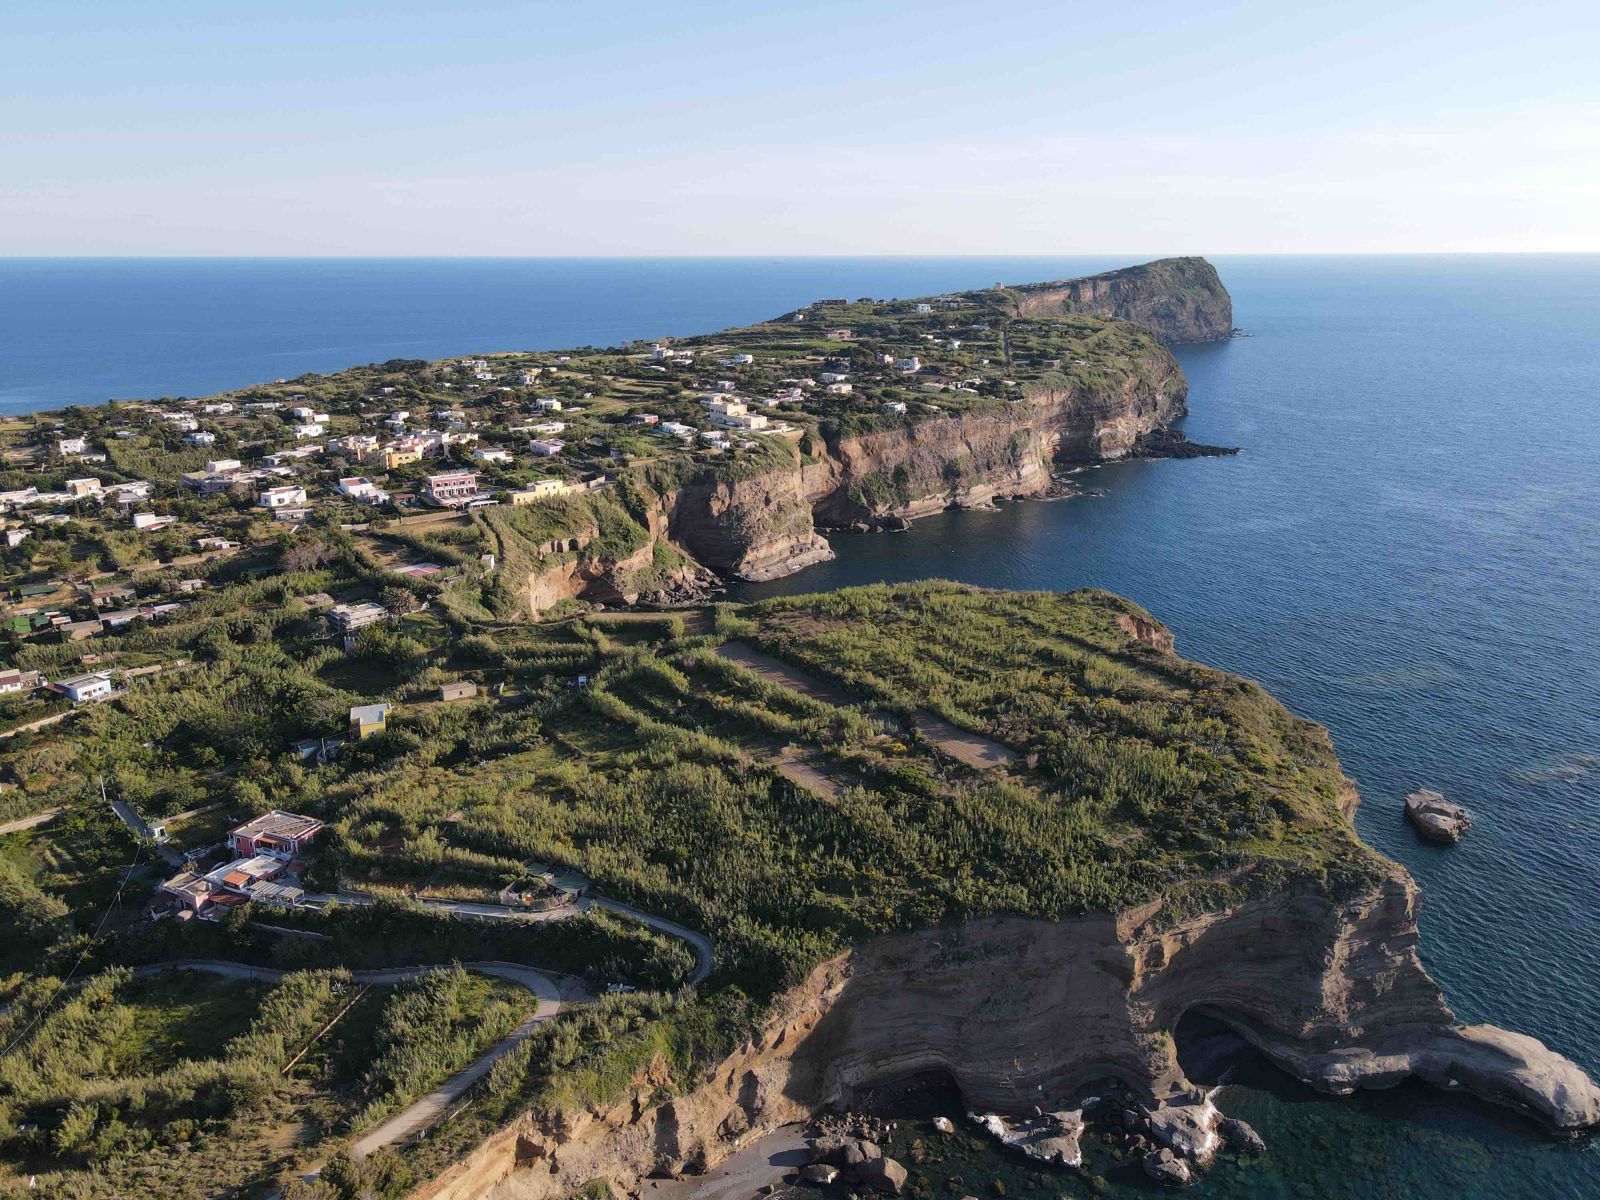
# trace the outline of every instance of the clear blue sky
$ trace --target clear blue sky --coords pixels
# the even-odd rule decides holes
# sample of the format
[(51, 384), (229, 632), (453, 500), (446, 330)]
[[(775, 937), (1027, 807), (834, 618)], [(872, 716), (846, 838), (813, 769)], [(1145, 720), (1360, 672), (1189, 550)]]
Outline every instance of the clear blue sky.
[(266, 255), (833, 254), (1487, 250), (1600, 250), (1600, 3), (1364, 3), (942, 3), (504, 3), (127, 0), (8, 0), (0, 15), (0, 254)]

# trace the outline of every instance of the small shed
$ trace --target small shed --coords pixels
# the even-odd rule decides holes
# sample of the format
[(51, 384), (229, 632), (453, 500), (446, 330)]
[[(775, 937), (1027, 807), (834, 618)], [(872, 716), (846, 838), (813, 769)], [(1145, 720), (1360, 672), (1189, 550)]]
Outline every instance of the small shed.
[(478, 693), (477, 685), (470, 681), (456, 681), (442, 684), (440, 688), (440, 701), (450, 701), (474, 698)]

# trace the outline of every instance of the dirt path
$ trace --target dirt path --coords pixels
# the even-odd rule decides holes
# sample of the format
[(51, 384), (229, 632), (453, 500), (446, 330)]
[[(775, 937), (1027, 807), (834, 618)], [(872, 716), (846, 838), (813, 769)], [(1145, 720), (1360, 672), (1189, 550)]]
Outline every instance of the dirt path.
[(777, 658), (743, 643), (729, 642), (717, 647), (716, 652), (719, 656), (746, 668), (764, 679), (817, 700), (837, 706), (851, 706), (859, 703), (856, 699)]
[(25, 817), (13, 820), (0, 825), (0, 836), (23, 831), (42, 825), (62, 814), (65, 810), (61, 807), (57, 807)]
[(783, 1176), (798, 1170), (809, 1160), (801, 1126), (797, 1124), (782, 1127), (744, 1147), (702, 1176), (671, 1180), (645, 1180), (640, 1187), (640, 1200), (749, 1200), (768, 1184), (778, 1184)]
[(63, 712), (51, 715), (0, 733), (0, 739), (2, 739), (48, 727), (68, 719), (77, 713), (78, 709), (70, 709)]
[(782, 775), (791, 781), (831, 799), (837, 799), (841, 793), (844, 785), (823, 771), (817, 764), (823, 758), (819, 753), (807, 754), (796, 751), (794, 747), (785, 747), (768, 761)]
[[(979, 770), (1014, 766), (1020, 759), (1015, 752), (993, 740), (961, 728), (942, 718), (920, 710), (912, 717), (917, 730), (928, 742), (964, 764)], [(838, 706), (846, 706), (858, 703), (856, 699), (781, 660), (742, 643), (730, 642), (717, 648), (717, 655), (742, 666), (765, 679), (815, 699)]]
[(912, 717), (917, 730), (926, 740), (959, 761), (978, 770), (1013, 766), (1020, 758), (1014, 751), (990, 739), (963, 729), (941, 718), (925, 712), (918, 712)]

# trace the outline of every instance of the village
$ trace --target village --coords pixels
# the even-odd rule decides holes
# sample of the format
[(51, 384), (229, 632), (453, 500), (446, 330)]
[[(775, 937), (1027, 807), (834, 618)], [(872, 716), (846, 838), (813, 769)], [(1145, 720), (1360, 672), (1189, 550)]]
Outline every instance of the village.
[[(770, 457), (774, 440), (805, 450), (812, 440), (1016, 399), (1022, 378), (1092, 366), (1087, 359), (1018, 358), (1019, 333), (1002, 343), (977, 296), (900, 303), (824, 301), (747, 331), (598, 351), (480, 356), (432, 363), (411, 360), (247, 388), (218, 397), (113, 403), (101, 409), (15, 419), (0, 427), (0, 536), (4, 537), (0, 630), (20, 641), (78, 642), (170, 621), (204, 596), (215, 561), (285, 545), (301, 530), (332, 529), (376, 537), (430, 528), (485, 508), (530, 506), (593, 495), (654, 464), (679, 460), (716, 473)], [(110, 696), (114, 682), (91, 669), (45, 679), (20, 670), (0, 677), (0, 695), (56, 697), (77, 706)], [(374, 547), (397, 576), (426, 577), (448, 567), (380, 544)]]

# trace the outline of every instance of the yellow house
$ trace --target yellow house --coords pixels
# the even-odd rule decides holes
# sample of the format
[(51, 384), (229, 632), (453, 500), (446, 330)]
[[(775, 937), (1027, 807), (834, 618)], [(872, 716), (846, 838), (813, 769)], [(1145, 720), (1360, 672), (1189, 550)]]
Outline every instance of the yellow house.
[(387, 703), (351, 707), (349, 712), (350, 736), (358, 740), (364, 739), (386, 731), (386, 717), (390, 707)]
[(422, 457), (420, 450), (412, 449), (389, 449), (384, 451), (384, 464), (386, 469), (394, 469), (419, 462)]
[(514, 491), (509, 494), (513, 505), (524, 505), (538, 500), (584, 491), (582, 485), (559, 479), (550, 478), (535, 481), (529, 488)]

